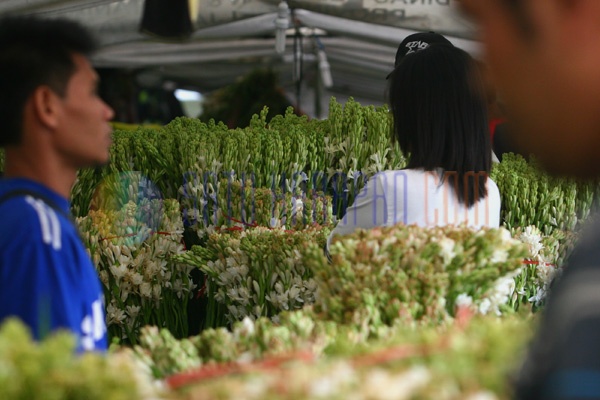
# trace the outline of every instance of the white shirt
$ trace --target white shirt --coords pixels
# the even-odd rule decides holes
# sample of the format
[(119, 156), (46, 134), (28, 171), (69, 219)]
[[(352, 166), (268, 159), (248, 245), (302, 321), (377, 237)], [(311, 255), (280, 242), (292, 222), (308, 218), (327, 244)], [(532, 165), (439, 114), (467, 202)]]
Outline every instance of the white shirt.
[(348, 208), (344, 217), (340, 220), (330, 236), (328, 243), (334, 235), (347, 235), (359, 228), (368, 229), (378, 226), (391, 226), (401, 223), (426, 227), (464, 224), (472, 228), (489, 227), (498, 227), (500, 222), (500, 194), (497, 186), (489, 177), (486, 183), (487, 195), (469, 208), (459, 202), (452, 186), (453, 178), (452, 174), (448, 173), (444, 182), (440, 184), (441, 171), (426, 171), (419, 169), (408, 169), (404, 170), (383, 171), (370, 178), (365, 186), (356, 197), (353, 205)]

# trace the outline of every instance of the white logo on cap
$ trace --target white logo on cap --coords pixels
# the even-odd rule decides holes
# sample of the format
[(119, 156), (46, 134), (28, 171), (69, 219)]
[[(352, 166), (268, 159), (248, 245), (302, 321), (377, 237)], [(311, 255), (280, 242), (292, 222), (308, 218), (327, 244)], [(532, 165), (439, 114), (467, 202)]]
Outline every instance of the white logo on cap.
[(406, 54), (409, 54), (414, 53), (418, 51), (423, 50), (429, 47), (429, 43), (422, 41), (414, 41), (407, 43), (406, 46), (408, 50)]

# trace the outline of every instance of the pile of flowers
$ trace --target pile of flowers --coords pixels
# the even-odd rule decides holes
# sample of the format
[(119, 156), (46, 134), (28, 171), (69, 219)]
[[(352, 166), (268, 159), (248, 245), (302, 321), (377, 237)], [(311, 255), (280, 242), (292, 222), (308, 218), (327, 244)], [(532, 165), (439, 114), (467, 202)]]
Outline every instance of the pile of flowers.
[(140, 127), (136, 130), (116, 130), (113, 134), (110, 163), (102, 168), (81, 170), (73, 190), (72, 208), (76, 216), (85, 216), (92, 204), (95, 190), (101, 182), (112, 175), (136, 170), (154, 183), (162, 198), (173, 198), (182, 202), (193, 193), (185, 188), (186, 184), (205, 174), (227, 178), (233, 173), (240, 181), (252, 180), (252, 188), (280, 188), (287, 194), (284, 181), (290, 185), (302, 175), (306, 192), (317, 191), (333, 196), (333, 215), (340, 215), (353, 200), (368, 176), (382, 170), (403, 167), (406, 161), (398, 146), (391, 142), (390, 116), (386, 107), (362, 106), (351, 98), (343, 105), (331, 98), (329, 118), (325, 120), (312, 120), (295, 115), (290, 109), (284, 117), (280, 115), (267, 122), (268, 109), (254, 116), (249, 126), (243, 129), (229, 129), (222, 123), (204, 123), (197, 119), (180, 117), (163, 127)]
[(358, 326), (340, 325), (331, 321), (323, 321), (307, 310), (284, 313), (277, 325), (265, 317), (252, 322), (249, 318), (234, 325), (231, 332), (222, 328), (206, 330), (198, 336), (178, 341), (166, 332), (155, 329), (144, 330), (142, 344), (134, 349), (141, 358), (173, 391), (178, 399), (232, 399), (236, 398), (285, 399), (353, 398), (366, 399), (438, 398), (443, 399), (508, 399), (509, 393), (505, 376), (516, 369), (525, 344), (531, 335), (532, 322), (519, 315), (500, 320), (491, 316), (470, 317), (469, 312), (441, 325), (429, 320), (418, 327), (397, 323), (377, 338), (366, 338), (360, 335)]
[(297, 231), (261, 227), (211, 233), (203, 246), (196, 246), (176, 259), (182, 263), (196, 266), (207, 275), (208, 301), (207, 317), (204, 327), (230, 326), (246, 317), (254, 319), (268, 317), (277, 321), (279, 312), (299, 309), (314, 304), (317, 312), (336, 322), (368, 327), (363, 334), (372, 335), (383, 327), (392, 325), (398, 317), (406, 322), (437, 319), (440, 323), (453, 315), (457, 306), (466, 306), (480, 313), (498, 315), (532, 305), (537, 308), (542, 305), (552, 280), (561, 270), (557, 267), (573, 245), (575, 235), (556, 230), (548, 237), (533, 226), (516, 230), (514, 237), (504, 228), (475, 230), (453, 227), (422, 228), (400, 225), (361, 231), (338, 240), (331, 245), (331, 260), (327, 259), (323, 248), (332, 226), (319, 226)]
[(139, 345), (132, 349), (111, 350), (106, 356), (93, 353), (74, 355), (75, 338), (69, 333), (58, 333), (45, 339), (40, 343), (34, 343), (23, 325), (15, 320), (6, 321), (0, 328), (0, 397), (15, 399), (45, 398), (54, 399), (233, 399), (237, 398), (276, 399), (399, 399), (419, 398), (454, 399), (507, 399), (510, 392), (504, 377), (516, 367), (524, 345), (530, 337), (532, 324), (522, 317), (500, 320), (488, 316), (469, 319), (468, 315), (458, 316), (456, 320), (443, 325), (422, 324), (418, 329), (400, 324), (388, 328), (386, 335), (366, 340), (354, 332), (357, 328), (319, 320), (307, 310), (283, 313), (280, 323), (276, 324), (264, 317), (254, 322), (248, 319), (236, 324), (231, 332), (222, 328), (205, 330), (200, 336), (176, 340), (167, 329), (144, 328)]
[(513, 276), (517, 273), (528, 253), (525, 244), (512, 238), (509, 232), (503, 228), (474, 230), (468, 228), (438, 227), (429, 229), (399, 224), (395, 227), (360, 230), (353, 234), (334, 240), (330, 248), (331, 264), (318, 248), (310, 245), (303, 254), (304, 264), (313, 271), (319, 287), (315, 311), (324, 314), (327, 318), (341, 323), (365, 326), (367, 334), (381, 326), (391, 325), (398, 318), (411, 322), (423, 319), (442, 321), (453, 314), (457, 305), (471, 305), (483, 313), (492, 312), (499, 313), (510, 298), (514, 285)]

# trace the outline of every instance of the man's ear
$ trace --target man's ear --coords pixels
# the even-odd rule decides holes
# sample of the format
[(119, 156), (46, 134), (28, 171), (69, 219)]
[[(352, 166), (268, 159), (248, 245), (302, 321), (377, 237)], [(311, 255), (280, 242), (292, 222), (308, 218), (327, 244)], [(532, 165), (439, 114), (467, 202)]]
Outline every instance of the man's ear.
[(60, 98), (49, 86), (42, 85), (35, 89), (31, 97), (31, 104), (33, 108), (33, 113), (38, 120), (39, 123), (49, 128), (54, 128), (58, 125), (61, 108)]

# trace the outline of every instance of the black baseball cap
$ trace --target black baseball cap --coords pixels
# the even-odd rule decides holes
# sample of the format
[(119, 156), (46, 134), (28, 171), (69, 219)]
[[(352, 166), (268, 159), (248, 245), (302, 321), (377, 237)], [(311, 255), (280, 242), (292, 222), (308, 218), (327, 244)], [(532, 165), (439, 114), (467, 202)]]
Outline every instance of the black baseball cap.
[[(445, 37), (437, 33), (429, 31), (431, 32), (421, 32), (412, 34), (406, 37), (399, 45), (395, 58), (394, 69), (398, 66), (403, 58), (407, 55), (427, 48), (431, 45), (437, 44), (448, 45), (452, 46), (452, 43)], [(391, 73), (385, 78), (388, 79)]]

